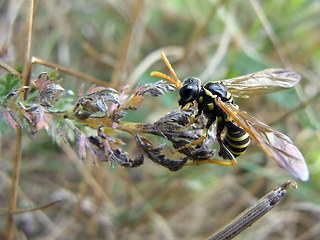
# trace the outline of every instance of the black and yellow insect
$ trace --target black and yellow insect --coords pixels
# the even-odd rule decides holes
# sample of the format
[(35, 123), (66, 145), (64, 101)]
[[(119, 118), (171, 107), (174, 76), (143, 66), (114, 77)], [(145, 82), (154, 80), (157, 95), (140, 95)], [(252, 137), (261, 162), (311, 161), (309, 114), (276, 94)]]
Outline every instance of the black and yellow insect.
[[(309, 172), (303, 156), (300, 151), (294, 144), (289, 137), (277, 131), (243, 111), (239, 110), (238, 106), (234, 104), (233, 97), (248, 97), (254, 94), (264, 94), (292, 87), (301, 79), (300, 75), (293, 71), (282, 69), (268, 69), (240, 77), (217, 81), (211, 81), (202, 86), (200, 79), (193, 77), (187, 77), (181, 82), (176, 75), (174, 70), (163, 52), (160, 54), (173, 75), (174, 79), (163, 73), (156, 71), (152, 72), (150, 76), (156, 76), (161, 77), (170, 81), (179, 89), (180, 98), (178, 104), (183, 107), (190, 103), (196, 102), (198, 106), (198, 112), (191, 116), (189, 124), (183, 128), (190, 126), (203, 113), (207, 119), (207, 123), (200, 138), (176, 150), (180, 150), (195, 145), (206, 139), (209, 128), (212, 124), (217, 123), (217, 140), (220, 146), (219, 154), (223, 159), (227, 159), (230, 161), (224, 161), (216, 159), (211, 159), (207, 161), (200, 161), (226, 165), (233, 165), (237, 163), (235, 158), (244, 153), (250, 142), (250, 138), (254, 139), (262, 150), (273, 159), (282, 167), (295, 177), (305, 181), (309, 180)], [(226, 132), (222, 140), (222, 132)]]

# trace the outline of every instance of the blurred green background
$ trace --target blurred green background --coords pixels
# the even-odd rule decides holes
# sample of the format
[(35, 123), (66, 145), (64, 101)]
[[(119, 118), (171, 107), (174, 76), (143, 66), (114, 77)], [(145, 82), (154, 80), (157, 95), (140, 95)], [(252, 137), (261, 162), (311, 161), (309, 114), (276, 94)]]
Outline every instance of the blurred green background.
[[(240, 108), (289, 136), (301, 150), (309, 166), (311, 177), (309, 182), (298, 182), (298, 190), (291, 190), (279, 206), (249, 229), (239, 235), (237, 239), (317, 239), (320, 234), (320, 163), (319, 159), (320, 115), (319, 93), (320, 89), (320, 2), (303, 0), (239, 1), (195, 1), (170, 0), (158, 1), (106, 1), (53, 0), (49, 1), (36, 1), (34, 11), (34, 24), (32, 34), (32, 55), (102, 79), (120, 91), (126, 84), (133, 90), (138, 84), (151, 83), (159, 79), (149, 76), (151, 71), (156, 70), (169, 73), (160, 56), (160, 51), (164, 50), (180, 79), (189, 76), (199, 76), (203, 82), (235, 77), (271, 67), (284, 67), (296, 70), (302, 77), (300, 84), (293, 89), (264, 96), (236, 100)], [(244, 156), (240, 157), (235, 167), (228, 167), (204, 164), (196, 167), (187, 167), (173, 173), (146, 158), (144, 165), (133, 170), (116, 166), (112, 168), (105, 164), (95, 165), (89, 161), (81, 162), (71, 153), (57, 146), (44, 130), (31, 138), (23, 134), (23, 151), (18, 202), (20, 208), (42, 205), (57, 199), (63, 199), (57, 205), (43, 210), (14, 216), (17, 239), (205, 239), (263, 195), (291, 177), (253, 143)], [(0, 37), (1, 59), (13, 67), (23, 62), (26, 3), (20, 0), (0, 1)], [(178, 91), (157, 98), (147, 97), (139, 109), (126, 117), (127, 122), (153, 122), (168, 112), (177, 109)], [(9, 128), (0, 138), (1, 159), (0, 164), (0, 208), (4, 209), (8, 204), (8, 192), (12, 168), (15, 132)], [(71, 89), (76, 93), (83, 81), (62, 73), (64, 80), (62, 84), (65, 89)], [(127, 152), (134, 154), (136, 145), (131, 143), (129, 136), (124, 134), (122, 138), (127, 145)], [(50, 68), (37, 65), (32, 72), (33, 79), (41, 72)], [(5, 232), (5, 216), (0, 216), (0, 232)], [(86, 82), (86, 88), (93, 84)]]

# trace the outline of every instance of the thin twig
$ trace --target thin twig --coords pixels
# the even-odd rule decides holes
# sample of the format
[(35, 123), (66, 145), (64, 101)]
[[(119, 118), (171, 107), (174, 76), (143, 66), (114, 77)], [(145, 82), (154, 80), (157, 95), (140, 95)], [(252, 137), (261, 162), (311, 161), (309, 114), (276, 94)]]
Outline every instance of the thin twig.
[(281, 199), (286, 193), (286, 191), (291, 185), (295, 188), (297, 188), (297, 184), (291, 181), (287, 181), (281, 185), (277, 188), (271, 191), (263, 197), (258, 200), (253, 206), (246, 210), (242, 213), (229, 224), (217, 233), (207, 239), (210, 240), (227, 240), (232, 239), (238, 235), (243, 231), (254, 224), (258, 220), (271, 210)]

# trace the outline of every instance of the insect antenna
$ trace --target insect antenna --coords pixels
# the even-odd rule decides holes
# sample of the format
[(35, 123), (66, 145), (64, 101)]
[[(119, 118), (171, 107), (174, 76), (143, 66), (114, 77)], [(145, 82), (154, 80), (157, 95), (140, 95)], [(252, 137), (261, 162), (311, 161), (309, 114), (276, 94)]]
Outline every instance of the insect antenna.
[(175, 79), (175, 80), (169, 76), (163, 73), (156, 71), (151, 72), (150, 76), (157, 76), (166, 79), (170, 81), (179, 89), (181, 88), (181, 82), (177, 76), (174, 70), (166, 56), (164, 52), (162, 50), (161, 55), (161, 56), (168, 68), (173, 75)]

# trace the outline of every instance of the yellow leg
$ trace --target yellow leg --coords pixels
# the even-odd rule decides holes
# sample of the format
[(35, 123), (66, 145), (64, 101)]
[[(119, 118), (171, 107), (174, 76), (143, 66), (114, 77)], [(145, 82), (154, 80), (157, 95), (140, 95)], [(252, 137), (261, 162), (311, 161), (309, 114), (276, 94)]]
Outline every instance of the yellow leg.
[(215, 159), (208, 159), (206, 160), (202, 160), (186, 163), (185, 162), (185, 166), (191, 166), (207, 163), (209, 163), (221, 165), (232, 166), (238, 163), (236, 161), (235, 159), (230, 159), (230, 161), (227, 161)]
[(207, 134), (208, 130), (207, 128), (204, 128), (202, 135), (200, 138), (192, 142), (191, 143), (177, 149), (176, 150), (178, 151), (185, 148), (189, 148), (188, 147), (196, 145), (203, 141), (207, 138)]
[(177, 131), (180, 131), (188, 127), (194, 123), (195, 121), (195, 115), (191, 115), (190, 118), (190, 120), (188, 124), (182, 127), (177, 129)]

